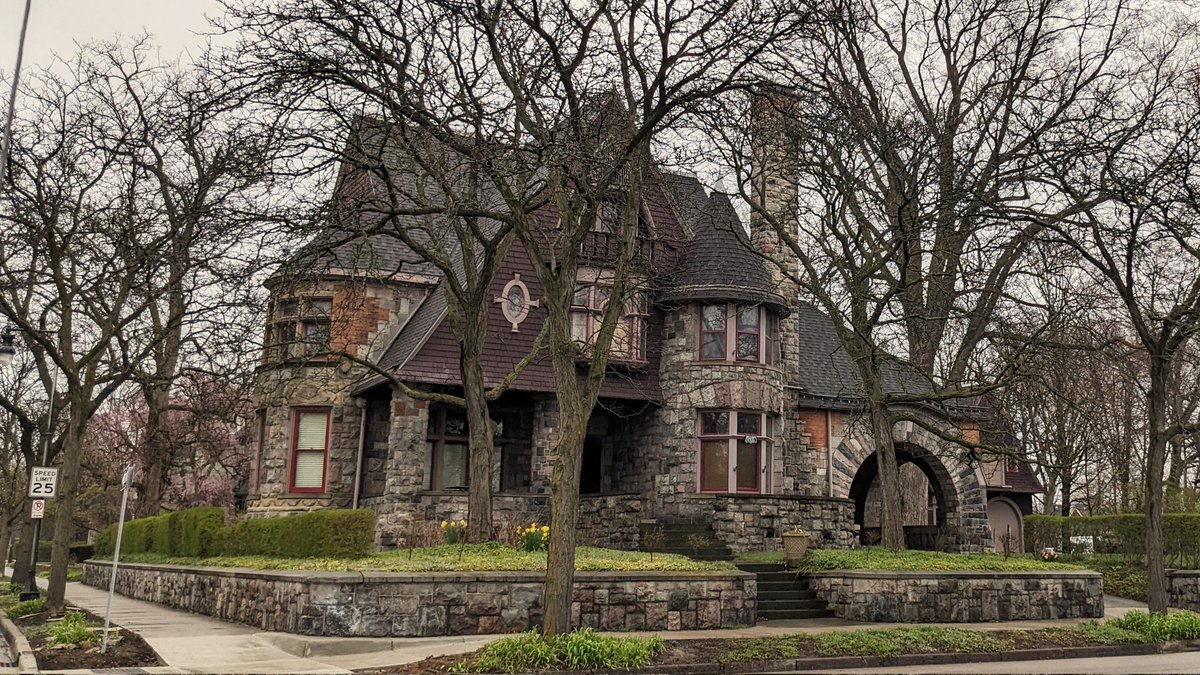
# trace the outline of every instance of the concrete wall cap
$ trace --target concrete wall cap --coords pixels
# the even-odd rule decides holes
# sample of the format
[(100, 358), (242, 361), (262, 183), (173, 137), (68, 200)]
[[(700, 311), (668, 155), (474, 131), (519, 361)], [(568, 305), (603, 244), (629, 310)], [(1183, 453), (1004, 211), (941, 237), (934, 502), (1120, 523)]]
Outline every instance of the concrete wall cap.
[(1102, 578), (1100, 573), (1088, 570), (1036, 571), (897, 571), (881, 570), (832, 570), (807, 573), (801, 576), (828, 578), (860, 578), (889, 580), (890, 579), (1001, 579), (1010, 578), (1025, 579), (1036, 578), (1055, 579)]

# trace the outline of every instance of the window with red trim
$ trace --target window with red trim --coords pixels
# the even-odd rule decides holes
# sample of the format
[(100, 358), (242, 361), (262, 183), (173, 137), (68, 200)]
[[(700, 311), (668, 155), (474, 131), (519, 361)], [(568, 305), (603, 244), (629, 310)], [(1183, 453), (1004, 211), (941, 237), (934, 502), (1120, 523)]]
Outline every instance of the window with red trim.
[(769, 420), (764, 413), (751, 411), (701, 411), (699, 415), (700, 467), (700, 492), (735, 492), (756, 493), (767, 492), (767, 474), (770, 458), (771, 439), (764, 435)]
[[(624, 311), (614, 328), (610, 344), (610, 359), (617, 361), (644, 361), (646, 352), (647, 328), (649, 316), (649, 305), (646, 293), (642, 291), (634, 291), (624, 305)], [(570, 312), (570, 328), (573, 339), (584, 345), (594, 344), (602, 324), (604, 310), (610, 298), (611, 288), (606, 285), (581, 283), (577, 285)]]
[(328, 450), (330, 410), (326, 408), (305, 408), (293, 410), (292, 461), (290, 492), (324, 492)]
[(778, 331), (778, 319), (774, 313), (759, 305), (730, 304), (703, 305), (700, 309), (699, 359), (707, 361), (736, 361), (777, 365), (780, 359), (780, 349)]

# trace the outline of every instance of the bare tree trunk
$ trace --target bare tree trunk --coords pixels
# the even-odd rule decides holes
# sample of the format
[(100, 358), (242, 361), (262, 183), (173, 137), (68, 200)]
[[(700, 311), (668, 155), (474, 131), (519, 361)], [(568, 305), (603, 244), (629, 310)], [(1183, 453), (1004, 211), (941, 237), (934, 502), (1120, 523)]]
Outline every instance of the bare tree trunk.
[(492, 518), (492, 480), (494, 441), (492, 426), (483, 378), (481, 354), (467, 354), (467, 345), (463, 343), (461, 371), (464, 377), (463, 391), (468, 420), (470, 472), (468, 498), (468, 534), (470, 542), (482, 542), (492, 540), (494, 533)]
[(84, 402), (81, 396), (73, 394), (70, 398), (70, 419), (60, 454), (62, 458), (60, 492), (53, 532), (51, 562), (46, 598), (47, 609), (51, 614), (60, 615), (65, 609), (65, 587), (71, 539), (75, 526), (74, 519), (81, 465), (81, 446), (87, 418), (84, 412)]
[(881, 543), (884, 547), (895, 550), (900, 550), (905, 548), (898, 469), (891, 418), (884, 404), (873, 398), (870, 403), (870, 413), (872, 432), (875, 444), (881, 504), (880, 522), (881, 526)]
[(570, 611), (573, 594), (574, 566), (579, 502), (579, 484), (583, 443), (589, 411), (565, 409), (560, 398), (559, 409), (559, 439), (551, 479), (551, 534), (547, 565), (545, 592), (546, 613), (542, 630), (546, 636), (568, 633), (571, 629)]
[(1120, 456), (1117, 463), (1117, 470), (1119, 486), (1119, 496), (1120, 512), (1127, 513), (1130, 509), (1130, 469), (1133, 456), (1132, 448), (1133, 444), (1133, 398), (1127, 384), (1122, 389), (1123, 402), (1122, 435), (1122, 441), (1119, 450)]
[(18, 532), (19, 540), (13, 553), (13, 573), (10, 581), (15, 584), (24, 584), (29, 576), (29, 566), (32, 549), (33, 527), (32, 521), (27, 515), (29, 511), (25, 511), (19, 518), (14, 530)]
[(1169, 467), (1165, 487), (1165, 499), (1164, 508), (1173, 511), (1182, 510), (1183, 484), (1183, 479), (1185, 472), (1185, 465), (1183, 457), (1183, 445), (1180, 438), (1174, 438), (1169, 441), (1170, 453)]
[(1149, 610), (1154, 613), (1165, 613), (1168, 609), (1162, 527), (1163, 515), (1163, 473), (1168, 441), (1166, 426), (1166, 385), (1169, 366), (1165, 357), (1152, 355), (1150, 361), (1150, 384), (1147, 397), (1149, 434), (1145, 478), (1145, 494), (1147, 573), (1147, 589)]

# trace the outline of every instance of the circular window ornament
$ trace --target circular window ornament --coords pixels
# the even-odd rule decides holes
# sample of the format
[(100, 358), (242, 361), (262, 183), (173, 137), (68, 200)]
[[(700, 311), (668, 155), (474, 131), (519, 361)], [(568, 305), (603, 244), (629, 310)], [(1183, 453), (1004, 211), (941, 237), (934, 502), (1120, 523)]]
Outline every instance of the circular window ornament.
[(519, 332), (519, 326), (527, 317), (531, 308), (540, 306), (537, 300), (531, 300), (528, 286), (522, 281), (520, 273), (514, 273), (513, 279), (505, 285), (499, 297), (495, 298), (495, 303), (501, 304), (501, 310), (506, 320), (511, 323), (511, 332)]

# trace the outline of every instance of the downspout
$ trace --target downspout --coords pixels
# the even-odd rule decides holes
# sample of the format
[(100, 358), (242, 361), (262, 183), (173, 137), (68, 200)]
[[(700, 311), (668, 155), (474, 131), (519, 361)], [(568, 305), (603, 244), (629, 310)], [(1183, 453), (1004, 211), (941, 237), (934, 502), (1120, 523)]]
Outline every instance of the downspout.
[(354, 484), (352, 498), (352, 509), (358, 509), (363, 465), (365, 450), (365, 437), (366, 423), (369, 409), (367, 400), (363, 397), (363, 409), (361, 414), (354, 480)]
[(826, 412), (826, 459), (827, 481), (827, 497), (833, 497), (833, 487), (832, 448), (832, 412), (827, 407)]

